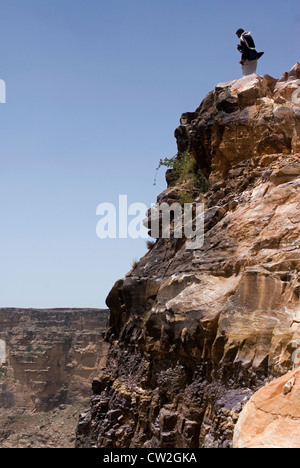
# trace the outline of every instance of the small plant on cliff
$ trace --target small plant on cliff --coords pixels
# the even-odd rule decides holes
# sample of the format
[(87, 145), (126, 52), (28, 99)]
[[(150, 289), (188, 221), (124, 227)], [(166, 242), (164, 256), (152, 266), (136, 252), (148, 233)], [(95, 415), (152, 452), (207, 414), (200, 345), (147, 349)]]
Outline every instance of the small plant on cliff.
[[(179, 153), (169, 160), (169, 158), (161, 159), (158, 166), (157, 171), (163, 166), (168, 168), (171, 172), (169, 179), (170, 179), (170, 185), (173, 186), (179, 184), (183, 184), (187, 187), (193, 189), (198, 189), (202, 193), (208, 192), (209, 186), (208, 181), (200, 169), (198, 169), (196, 161), (190, 153), (186, 151), (183, 153)], [(156, 185), (156, 178), (154, 183)]]
[(192, 195), (190, 193), (184, 192), (186, 193), (181, 194), (178, 200), (179, 203), (183, 206), (185, 205), (183, 204), (188, 204), (193, 203), (194, 200)]
[(7, 378), (7, 368), (1, 365), (0, 366), (0, 382), (2, 382), (6, 380)]
[(136, 269), (139, 264), (139, 260), (138, 262), (135, 258), (132, 262), (131, 266), (133, 271), (135, 269)]
[(146, 241), (146, 245), (148, 249), (148, 250), (152, 250), (154, 247), (156, 243), (157, 242), (152, 240), (148, 240)]

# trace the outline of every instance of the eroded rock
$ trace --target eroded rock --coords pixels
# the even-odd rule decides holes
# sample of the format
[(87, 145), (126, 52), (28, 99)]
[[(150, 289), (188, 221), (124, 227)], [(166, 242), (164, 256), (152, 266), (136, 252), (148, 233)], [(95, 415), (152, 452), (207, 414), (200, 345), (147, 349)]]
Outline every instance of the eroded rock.
[(300, 118), (299, 63), (283, 78), (278, 81), (267, 75), (263, 77), (254, 74), (241, 79), (219, 84), (204, 100), (200, 107), (196, 111), (191, 122), (186, 118), (181, 119), (181, 125), (175, 132), (179, 150), (190, 150), (196, 159), (199, 167), (205, 174), (210, 176), (212, 182), (222, 180), (233, 166), (241, 161), (255, 157), (262, 157), (268, 154), (277, 153), (296, 153), (300, 151)]
[(300, 448), (300, 370), (295, 370), (273, 381), (254, 394), (243, 410), (235, 427), (234, 440), (234, 448)]
[(107, 320), (107, 311), (92, 309), (62, 309), (48, 310), (26, 309), (0, 309), (0, 336), (6, 344), (6, 354), (5, 373), (1, 372), (0, 364), (0, 408), (27, 408), (28, 410), (47, 411), (65, 403), (70, 404), (85, 401), (88, 397), (89, 390), (94, 374), (104, 365), (107, 347), (100, 333), (104, 332)]
[[(195, 114), (186, 114), (176, 132), (179, 147), (190, 150), (211, 182), (211, 189), (197, 198), (206, 205), (205, 242), (199, 250), (186, 250), (185, 239), (159, 239), (129, 274), (112, 288), (107, 301), (110, 311), (109, 326), (105, 337), (110, 343), (108, 360), (97, 385), (97, 393), (91, 403), (89, 424), (83, 433), (78, 426), (77, 447), (231, 447), (234, 427), (240, 411), (255, 391), (277, 376), (286, 374), (293, 366), (294, 344), (300, 341), (300, 284), (299, 280), (300, 260), (299, 240), (300, 236), (299, 107), (295, 92), (299, 89), (297, 65), (283, 80), (254, 76), (219, 85), (205, 99)], [(159, 202), (175, 202), (183, 187), (171, 187), (159, 195)], [(112, 421), (107, 415), (116, 410), (122, 410), (122, 417)]]

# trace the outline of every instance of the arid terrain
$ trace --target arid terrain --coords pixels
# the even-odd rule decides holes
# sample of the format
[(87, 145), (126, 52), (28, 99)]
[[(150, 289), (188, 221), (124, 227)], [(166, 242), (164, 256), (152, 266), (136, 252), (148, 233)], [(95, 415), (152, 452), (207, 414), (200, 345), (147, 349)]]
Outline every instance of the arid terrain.
[(84, 410), (84, 404), (77, 403), (73, 405), (62, 405), (48, 412), (38, 412), (34, 410), (30, 411), (25, 409), (0, 409), (0, 448), (74, 448), (75, 436), (75, 430), (78, 419), (78, 414)]
[(107, 311), (92, 309), (62, 309), (48, 310), (26, 309), (0, 309), (0, 338), (2, 345), (0, 369), (0, 448), (46, 447), (69, 448), (74, 447), (75, 431), (79, 413), (85, 408), (89, 399), (91, 382), (106, 361), (106, 346), (103, 340), (107, 319)]

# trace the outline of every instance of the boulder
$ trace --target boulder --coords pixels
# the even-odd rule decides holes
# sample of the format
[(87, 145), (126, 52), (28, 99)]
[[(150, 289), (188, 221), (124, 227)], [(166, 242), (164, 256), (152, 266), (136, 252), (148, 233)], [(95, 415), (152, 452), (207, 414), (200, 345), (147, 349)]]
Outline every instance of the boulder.
[(300, 369), (296, 369), (273, 381), (258, 391), (253, 396), (244, 408), (240, 416), (234, 432), (234, 448), (300, 448)]

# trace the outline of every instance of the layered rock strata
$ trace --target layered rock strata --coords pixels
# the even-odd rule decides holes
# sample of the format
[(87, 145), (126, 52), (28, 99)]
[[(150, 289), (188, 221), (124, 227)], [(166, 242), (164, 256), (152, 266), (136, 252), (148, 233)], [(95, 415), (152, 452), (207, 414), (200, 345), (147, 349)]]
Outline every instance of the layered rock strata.
[(89, 391), (91, 383), (93, 377), (104, 364), (106, 357), (106, 345), (103, 341), (103, 334), (107, 321), (107, 311), (94, 309), (57, 309), (53, 310), (19, 309), (0, 309), (0, 339), (5, 343), (6, 359), (0, 365), (0, 408), (25, 408), (40, 411), (47, 411), (61, 404), (82, 402), (89, 398)]
[(300, 339), (300, 251), (299, 247), (300, 221), (299, 211), (300, 205), (300, 65), (298, 64), (279, 80), (255, 75), (217, 86), (205, 99), (195, 113), (185, 113), (175, 134), (180, 152), (189, 151), (196, 160), (199, 168), (210, 179), (210, 190), (204, 195), (183, 185), (171, 186), (158, 197), (158, 201), (171, 204), (187, 192), (194, 200), (205, 204), (205, 239), (203, 247), (197, 250), (186, 250), (186, 239), (159, 239), (129, 274), (114, 285), (107, 299), (110, 315), (106, 338), (110, 345), (106, 367), (93, 382), (93, 395), (89, 410), (81, 415), (77, 431), (77, 447), (227, 447), (232, 445), (233, 430), (240, 411), (255, 391), (275, 376), (283, 375), (293, 367), (293, 354)]

